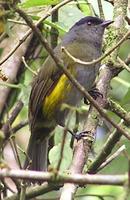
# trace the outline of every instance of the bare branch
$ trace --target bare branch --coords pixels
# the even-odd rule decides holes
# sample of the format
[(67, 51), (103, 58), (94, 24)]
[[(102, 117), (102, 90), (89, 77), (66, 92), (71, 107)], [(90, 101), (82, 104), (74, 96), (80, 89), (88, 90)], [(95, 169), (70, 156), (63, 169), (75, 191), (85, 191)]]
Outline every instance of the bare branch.
[[(53, 50), (57, 45), (58, 43), (58, 31), (55, 27), (51, 27), (51, 33), (50, 31), (51, 35), (51, 46)], [(56, 11), (52, 13), (52, 21), (53, 23), (58, 22), (58, 8)], [(52, 8), (54, 7), (53, 5)]]
[(13, 178), (27, 180), (35, 180), (48, 181), (54, 183), (68, 183), (83, 184), (92, 184), (111, 185), (121, 185), (123, 186), (128, 180), (128, 175), (89, 175), (84, 175), (80, 174), (70, 175), (59, 173), (56, 175), (55, 173), (49, 172), (40, 172), (28, 170), (21, 170), (5, 169), (1, 169), (0, 172), (0, 178), (6, 178), (4, 177)]
[(106, 161), (101, 164), (97, 171), (97, 172), (101, 170), (114, 160), (116, 158), (126, 149), (125, 145), (122, 145), (116, 152), (109, 157)]
[[(31, 199), (40, 195), (44, 194), (53, 190), (55, 190), (59, 189), (60, 186), (58, 184), (58, 187), (55, 183), (55, 185), (51, 185), (47, 183), (42, 184), (44, 185), (31, 187), (26, 191), (26, 197), (27, 199)], [(19, 200), (19, 193), (18, 193), (16, 194), (15, 194), (9, 197), (2, 199), (5, 200)]]
[(103, 10), (102, 1), (100, 0), (96, 1), (98, 2), (98, 6), (100, 15), (100, 18), (105, 19), (104, 13)]
[(99, 154), (93, 162), (89, 167), (88, 169), (88, 173), (96, 173), (98, 168), (100, 167), (100, 166), (106, 159), (111, 152), (114, 147), (115, 147), (116, 143), (120, 140), (121, 136), (121, 133), (119, 132), (115, 129), (113, 132), (113, 134), (112, 132), (103, 146), (100, 153)]
[(60, 156), (57, 166), (57, 168), (56, 168), (58, 172), (60, 169), (60, 168), (63, 157), (64, 150), (66, 138), (68, 129), (67, 128), (66, 126), (64, 129), (62, 142), (61, 145)]
[(25, 57), (22, 57), (22, 60), (26, 68), (35, 75), (37, 75), (37, 72), (36, 72), (30, 68), (27, 64), (25, 60)]
[(3, 126), (1, 130), (2, 130), (4, 134), (5, 140), (9, 138), (10, 134), (9, 136), (10, 131), (10, 127), (16, 118), (19, 113), (23, 107), (23, 102), (20, 100), (19, 100), (16, 105), (9, 118), (5, 124)]
[(106, 107), (113, 112), (122, 119), (123, 119), (125, 124), (130, 125), (130, 113), (126, 111), (123, 107), (113, 100), (112, 99), (108, 99), (108, 102)]
[[(0, 115), (1, 115), (5, 107), (5, 104), (7, 101), (8, 96), (10, 93), (11, 88), (5, 86), (7, 83), (7, 85), (16, 82), (16, 78), (18, 73), (20, 69), (21, 63), (21, 57), (24, 56), (27, 50), (29, 44), (31, 40), (31, 37), (29, 37), (27, 41), (15, 52), (16, 53), (9, 58), (11, 59), (6, 60), (6, 63), (2, 64), (1, 67), (2, 72), (7, 76), (8, 80), (5, 82), (0, 80), (0, 96), (1, 94), (0, 103)], [(12, 30), (13, 32), (13, 34), (7, 39), (7, 43), (2, 53), (1, 59), (8, 54), (9, 51), (13, 49), (18, 39), (22, 36), (23, 36), (24, 32), (28, 30), (28, 27), (22, 26), (17, 26)], [(15, 35), (14, 33), (15, 31)]]
[(130, 69), (128, 65), (119, 57), (117, 57), (117, 59), (123, 68), (126, 69), (130, 74)]

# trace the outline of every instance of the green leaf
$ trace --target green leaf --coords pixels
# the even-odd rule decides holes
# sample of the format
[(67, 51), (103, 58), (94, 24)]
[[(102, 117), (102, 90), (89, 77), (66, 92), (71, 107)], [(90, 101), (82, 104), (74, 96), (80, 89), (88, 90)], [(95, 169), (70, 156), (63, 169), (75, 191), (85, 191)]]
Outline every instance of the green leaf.
[(59, 0), (26, 0), (25, 2), (20, 5), (25, 8), (26, 8), (38, 6), (49, 5), (54, 5), (60, 2)]
[[(128, 106), (129, 103), (130, 105), (130, 88), (129, 88), (121, 103), (124, 105), (125, 105), (127, 104), (127, 109), (126, 107), (127, 111), (130, 107), (130, 106)], [(129, 109), (129, 111), (130, 111), (130, 110)]]
[(84, 16), (83, 12), (82, 12), (79, 10), (74, 2), (70, 2), (72, 3), (66, 5), (61, 8), (60, 7), (59, 13), (59, 17), (58, 24), (62, 24), (62, 28), (66, 29), (64, 30), (69, 30), (72, 25), (74, 25), (74, 23), (75, 23)]
[(66, 28), (61, 28), (63, 27), (59, 24), (57, 23), (59, 22), (56, 22), (54, 23), (49, 20), (45, 20), (44, 23), (45, 24), (57, 29), (60, 33), (61, 31), (61, 34), (64, 34), (68, 31), (66, 30), (64, 29)]
[(121, 100), (123, 98), (125, 98), (123, 97), (127, 94), (129, 87), (130, 89), (130, 83), (127, 81), (119, 77), (115, 77), (111, 82), (112, 89), (111, 94), (114, 98), (114, 99)]
[(88, 2), (84, 1), (78, 1), (78, 6), (79, 8), (84, 14), (88, 16), (88, 15), (93, 16), (94, 16), (94, 10), (91, 4), (87, 1)]
[[(69, 166), (71, 162), (72, 158), (72, 150), (69, 145), (70, 144), (65, 144), (63, 154), (62, 160), (60, 168), (60, 171), (62, 171), (66, 170)], [(58, 164), (60, 158), (61, 148), (61, 143), (59, 143), (59, 144), (53, 147), (49, 152), (49, 159), (50, 163), (54, 169), (55, 168), (56, 168)]]

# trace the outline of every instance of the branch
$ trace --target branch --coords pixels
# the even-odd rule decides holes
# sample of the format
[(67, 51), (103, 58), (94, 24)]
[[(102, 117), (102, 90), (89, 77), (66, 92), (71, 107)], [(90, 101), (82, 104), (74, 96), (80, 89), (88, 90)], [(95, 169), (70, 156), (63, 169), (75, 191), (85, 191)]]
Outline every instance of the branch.
[[(50, 31), (51, 37), (51, 46), (53, 50), (57, 45), (58, 43), (58, 31), (55, 27), (51, 27), (51, 33)], [(53, 23), (58, 22), (58, 10), (56, 10), (56, 11), (52, 13), (52, 21)], [(54, 7), (53, 5), (52, 8)]]
[(125, 61), (126, 65), (129, 65), (130, 63), (130, 54), (129, 54)]
[(100, 18), (105, 19), (104, 13), (103, 10), (102, 1), (100, 0), (96, 1), (98, 2), (98, 6), (100, 15)]
[[(2, 64), (1, 67), (2, 72), (8, 77), (8, 80), (5, 82), (4, 82), (0, 80), (0, 84), (5, 83), (10, 84), (16, 82), (17, 79), (16, 78), (18, 73), (20, 69), (21, 63), (21, 57), (24, 56), (28, 48), (29, 42), (30, 44), (31, 37), (29, 37), (27, 41), (16, 51), (14, 55), (12, 55), (7, 61), (6, 59), (6, 63)], [(7, 55), (9, 51), (13, 49), (17, 41), (28, 29), (28, 27), (22, 26), (15, 26), (14, 29), (12, 29), (13, 32), (7, 40), (6, 45), (3, 50), (1, 58)], [(5, 106), (6, 103), (11, 90), (12, 89), (3, 85), (4, 86), (0, 85), (0, 97), (1, 95), (0, 102), (0, 116), (4, 110)]]
[[(71, 163), (71, 165), (69, 169), (69, 173), (73, 175), (70, 176), (75, 177), (76, 173), (80, 173), (81, 174), (83, 170), (83, 168), (87, 159), (88, 159), (88, 154), (91, 147), (92, 141), (89, 141), (89, 135), (87, 139), (85, 139), (79, 140), (76, 144), (74, 150), (73, 159)], [(76, 191), (78, 185), (73, 182), (71, 183), (67, 181), (67, 183), (63, 185), (65, 186), (63, 187), (61, 195), (60, 200), (64, 200), (65, 199), (69, 200), (74, 198), (74, 195)]]
[(117, 57), (117, 59), (122, 67), (128, 71), (130, 74), (130, 69), (128, 65), (119, 57)]
[(113, 6), (114, 4), (114, 0), (104, 0), (112, 4)]
[(115, 129), (111, 135), (110, 133), (110, 135), (105, 143), (102, 148), (100, 153), (99, 154), (96, 158), (88, 168), (87, 172), (90, 173), (96, 173), (98, 169), (101, 165), (106, 159), (110, 153), (111, 153), (113, 148), (115, 147), (116, 143), (120, 140), (121, 136), (122, 136), (120, 132), (119, 132)]
[[(50, 183), (50, 185), (47, 183), (42, 184), (44, 185), (31, 187), (28, 189), (27, 189), (26, 193), (26, 197), (27, 199), (31, 199), (40, 195), (44, 194), (53, 190), (57, 190), (59, 189), (59, 185), (58, 187), (55, 183), (55, 185), (51, 185)], [(3, 200), (19, 200), (19, 193), (17, 194), (15, 194), (9, 197), (4, 198)]]
[(20, 123), (13, 127), (10, 131), (11, 132), (7, 134), (11, 134), (12, 132), (12, 134), (16, 133), (19, 129), (21, 129), (27, 125), (28, 125), (28, 120), (23, 121), (23, 119)]
[(37, 74), (37, 72), (30, 68), (27, 64), (25, 60), (25, 57), (22, 57), (22, 62), (23, 62), (25, 67), (34, 75), (36, 76)]
[(97, 171), (97, 172), (101, 170), (114, 160), (116, 158), (125, 150), (126, 150), (126, 149), (125, 145), (123, 145), (113, 154), (105, 161), (101, 164)]
[(1, 169), (0, 172), (0, 178), (13, 178), (25, 180), (32, 180), (48, 181), (51, 183), (68, 183), (83, 184), (90, 184), (109, 185), (119, 185), (123, 186), (128, 180), (128, 175), (89, 175), (80, 175), (82, 174), (69, 175), (62, 173), (57, 173), (57, 176), (55, 173), (49, 172), (40, 172), (28, 170), (21, 170), (5, 169)]
[(10, 115), (9, 119), (7, 121), (3, 126), (1, 130), (2, 132), (3, 130), (5, 140), (7, 140), (9, 138), (10, 134), (10, 128), (12, 124), (21, 110), (23, 107), (23, 102), (20, 100), (19, 100), (16, 105), (11, 114)]
[[(61, 143), (61, 147), (59, 159), (56, 169), (58, 172), (60, 169), (60, 168), (64, 154), (64, 149), (67, 135), (68, 128), (66, 126), (64, 129), (62, 142)], [(67, 124), (67, 126), (68, 126), (68, 125)]]
[(130, 113), (126, 111), (123, 107), (113, 100), (112, 99), (108, 99), (108, 103), (106, 107), (113, 112), (122, 119), (123, 119), (125, 124), (130, 125)]

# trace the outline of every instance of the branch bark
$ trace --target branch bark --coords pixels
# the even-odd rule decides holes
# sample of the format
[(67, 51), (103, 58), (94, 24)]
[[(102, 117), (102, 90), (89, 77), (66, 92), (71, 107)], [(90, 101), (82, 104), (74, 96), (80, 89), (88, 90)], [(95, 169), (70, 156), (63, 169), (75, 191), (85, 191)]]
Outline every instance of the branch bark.
[(84, 175), (76, 173), (75, 175), (71, 174), (69, 175), (62, 173), (43, 172), (34, 171), (28, 170), (17, 170), (3, 169), (1, 170), (0, 171), (0, 178), (13, 178), (27, 180), (35, 180), (48, 181), (52, 183), (66, 183), (85, 184), (92, 184), (111, 185), (125, 185), (128, 180), (128, 175), (89, 175), (90, 174)]
[[(8, 83), (15, 83), (16, 81), (18, 72), (20, 68), (21, 63), (21, 59), (23, 55), (24, 56), (26, 52), (31, 39), (31, 35), (26, 42), (22, 44), (21, 48), (17, 49), (17, 50), (8, 60), (7, 59), (5, 63), (1, 65), (1, 68), (3, 72), (8, 78)], [(2, 56), (2, 58), (7, 55), (10, 50), (13, 49), (19, 39), (20, 40), (22, 36), (23, 38), (24, 33), (28, 30), (28, 27), (20, 25), (20, 26), (18, 25), (14, 27), (12, 35), (10, 36), (6, 42), (6, 46), (4, 49)], [(11, 88), (4, 86), (0, 86), (0, 96), (1, 94), (0, 103), (0, 116), (2, 113), (4, 108), (10, 93), (11, 89)], [(1, 84), (3, 81), (0, 80)]]

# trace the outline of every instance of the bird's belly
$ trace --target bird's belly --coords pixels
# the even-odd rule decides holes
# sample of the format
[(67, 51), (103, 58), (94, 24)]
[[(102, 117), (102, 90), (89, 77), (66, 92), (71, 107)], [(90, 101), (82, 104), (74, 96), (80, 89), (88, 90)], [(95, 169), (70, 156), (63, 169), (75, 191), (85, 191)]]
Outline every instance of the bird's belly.
[[(92, 86), (95, 79), (95, 70), (93, 66), (91, 69), (90, 69), (86, 67), (80, 66), (82, 67), (78, 67), (76, 71), (77, 71), (76, 73), (76, 77), (75, 77), (76, 79), (87, 91), (91, 89)], [(70, 93), (69, 91), (68, 98), (65, 99), (65, 103), (69, 104), (70, 105), (74, 106), (78, 103), (80, 102), (83, 97), (83, 96), (79, 90), (71, 83), (72, 84), (71, 91)]]

